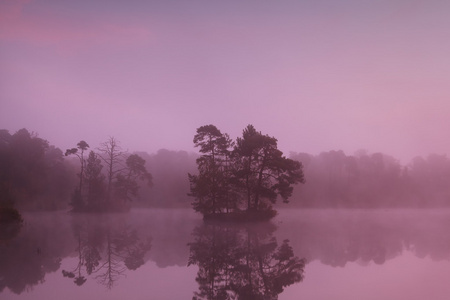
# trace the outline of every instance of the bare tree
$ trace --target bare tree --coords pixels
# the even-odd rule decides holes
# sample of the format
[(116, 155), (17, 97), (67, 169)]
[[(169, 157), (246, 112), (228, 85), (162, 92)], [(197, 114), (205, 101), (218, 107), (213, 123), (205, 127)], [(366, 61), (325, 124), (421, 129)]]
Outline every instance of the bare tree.
[(113, 184), (113, 181), (117, 176), (125, 167), (123, 162), (124, 162), (126, 151), (123, 151), (120, 145), (120, 142), (113, 137), (109, 137), (109, 138), (106, 142), (102, 143), (98, 150), (102, 153), (101, 158), (106, 165), (107, 175), (107, 201), (110, 201), (111, 197), (111, 192)]

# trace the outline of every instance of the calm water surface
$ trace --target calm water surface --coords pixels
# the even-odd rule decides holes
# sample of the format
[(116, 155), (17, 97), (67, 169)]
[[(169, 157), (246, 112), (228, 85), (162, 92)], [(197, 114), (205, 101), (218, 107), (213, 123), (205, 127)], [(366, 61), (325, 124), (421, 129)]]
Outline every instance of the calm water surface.
[(246, 225), (205, 224), (199, 216), (184, 210), (137, 210), (127, 214), (93, 215), (70, 215), (64, 212), (24, 214), (25, 222), (18, 232), (10, 231), (8, 235), (3, 234), (0, 243), (0, 299), (248, 299), (448, 299), (450, 292), (450, 210), (284, 210), (270, 223)]

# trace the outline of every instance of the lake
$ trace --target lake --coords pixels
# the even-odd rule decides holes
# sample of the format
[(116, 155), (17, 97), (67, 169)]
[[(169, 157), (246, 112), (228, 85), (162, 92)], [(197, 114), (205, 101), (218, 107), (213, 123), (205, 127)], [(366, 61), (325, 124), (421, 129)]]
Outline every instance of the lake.
[(149, 210), (141, 209), (126, 214), (72, 215), (65, 212), (41, 213), (25, 213), (22, 228), (2, 235), (0, 247), (0, 299), (339, 299), (447, 299), (450, 294), (450, 210), (282, 210), (271, 222), (258, 224), (228, 224), (204, 223), (200, 216), (187, 210)]

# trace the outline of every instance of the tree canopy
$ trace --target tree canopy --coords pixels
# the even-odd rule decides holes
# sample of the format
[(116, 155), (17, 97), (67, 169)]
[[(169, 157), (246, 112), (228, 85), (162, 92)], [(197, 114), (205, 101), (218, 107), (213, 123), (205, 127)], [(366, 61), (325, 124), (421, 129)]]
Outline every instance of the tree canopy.
[(256, 130), (253, 125), (248, 125), (243, 131), (242, 137), (237, 138), (235, 144), (228, 135), (223, 133), (213, 125), (205, 125), (197, 129), (197, 133), (194, 137), (194, 145), (200, 148), (201, 156), (197, 159), (198, 175), (189, 174), (191, 196), (194, 196), (193, 206), (196, 211), (200, 212), (205, 216), (230, 213), (235, 214), (243, 211), (257, 213), (269, 217), (273, 216), (272, 204), (276, 203), (278, 197), (282, 198), (283, 202), (287, 202), (293, 191), (293, 185), (305, 182), (301, 163), (287, 158), (283, 154), (277, 147), (277, 140)]
[(15, 206), (21, 209), (58, 209), (65, 205), (59, 200), (68, 197), (69, 190), (68, 188), (72, 183), (71, 169), (63, 163), (63, 154), (61, 150), (49, 144), (49, 142), (41, 138), (35, 133), (31, 133), (26, 129), (21, 129), (12, 135), (6, 130), (0, 130), (0, 206), (7, 207)]

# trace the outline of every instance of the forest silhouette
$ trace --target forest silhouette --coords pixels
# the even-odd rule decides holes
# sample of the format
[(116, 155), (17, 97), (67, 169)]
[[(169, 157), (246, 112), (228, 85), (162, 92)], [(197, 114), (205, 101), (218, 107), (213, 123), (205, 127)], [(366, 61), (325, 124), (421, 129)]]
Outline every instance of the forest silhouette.
[[(7, 130), (0, 130), (0, 207), (15, 207), (21, 211), (30, 210), (54, 210), (79, 208), (90, 211), (128, 210), (132, 207), (189, 208), (193, 199), (186, 194), (192, 194), (192, 180), (200, 175), (196, 161), (203, 156), (199, 154), (161, 149), (156, 153), (118, 151), (120, 160), (113, 168), (104, 161), (107, 157), (100, 146), (84, 153), (85, 168), (81, 177), (81, 160), (69, 151), (68, 156), (60, 149), (34, 133), (30, 133), (27, 129), (22, 129), (11, 135)], [(295, 186), (290, 197), (290, 207), (374, 208), (387, 207), (448, 207), (450, 203), (450, 160), (444, 155), (432, 154), (427, 157), (417, 157), (404, 166), (397, 159), (385, 154), (360, 151), (351, 156), (335, 150), (314, 155), (300, 152), (290, 152), (289, 160), (301, 163), (306, 183)], [(77, 206), (77, 193), (81, 184), (84, 203)], [(278, 208), (281, 204), (271, 202), (272, 197), (268, 197), (269, 202), (259, 202)], [(222, 203), (218, 210), (226, 210)], [(187, 177), (188, 173), (192, 175), (190, 183)], [(236, 192), (237, 184), (231, 191)], [(242, 180), (239, 188), (242, 190)]]

